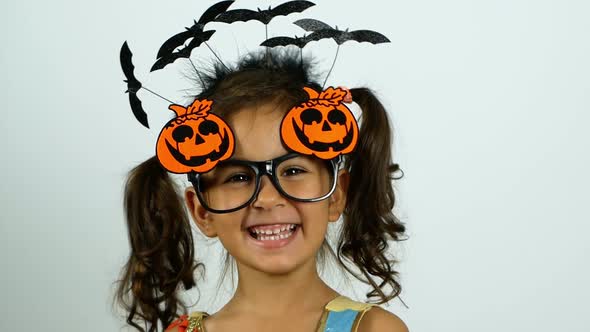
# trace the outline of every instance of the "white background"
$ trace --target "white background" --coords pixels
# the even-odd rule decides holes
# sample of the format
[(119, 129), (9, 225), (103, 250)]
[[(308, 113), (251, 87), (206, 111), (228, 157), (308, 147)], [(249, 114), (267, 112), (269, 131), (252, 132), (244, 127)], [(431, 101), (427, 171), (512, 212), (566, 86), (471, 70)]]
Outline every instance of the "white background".
[[(318, 5), (303, 13), (277, 19), (269, 27), (272, 36), (302, 34), (290, 21), (309, 16), (343, 28), (376, 30), (390, 37), (392, 44), (378, 45), (344, 43), (329, 85), (370, 86), (378, 92), (389, 109), (395, 129), (395, 158), (406, 174), (398, 184), (398, 215), (406, 223), (410, 239), (397, 247), (405, 307), (396, 299), (387, 309), (402, 317), (412, 331), (588, 331), (590, 324), (589, 212), (590, 164), (590, 2), (569, 0), (439, 1), (315, 1)], [(121, 202), (124, 177), (130, 168), (153, 155), (156, 135), (170, 115), (167, 103), (140, 92), (152, 129), (143, 128), (133, 117), (129, 107), (118, 56), (123, 41), (128, 40), (134, 55), (137, 76), (146, 86), (180, 102), (190, 84), (179, 72), (187, 67), (181, 60), (164, 70), (148, 74), (161, 42), (188, 26), (214, 1), (24, 1), (4, 2), (0, 11), (0, 136), (0, 318), (0, 331), (14, 331), (33, 328), (48, 331), (124, 331), (124, 320), (110, 309), (111, 288), (129, 252)], [(265, 39), (263, 24), (250, 22), (231, 25), (211, 24), (217, 31), (210, 43), (230, 62)], [(192, 310), (215, 311), (229, 295), (220, 293), (214, 302), (216, 278), (214, 274), (201, 286), (202, 300)], [(324, 40), (305, 49), (322, 59), (322, 69), (327, 70), (336, 45)], [(281, 2), (240, 0), (232, 8), (267, 7)], [(354, 291), (342, 286), (339, 290), (360, 300), (366, 289), (357, 284)], [(201, 255), (221, 249), (198, 241), (197, 250)], [(210, 59), (207, 48), (195, 50), (193, 59)], [(218, 264), (214, 255), (205, 262), (212, 274)], [(186, 295), (196, 301), (195, 291)]]

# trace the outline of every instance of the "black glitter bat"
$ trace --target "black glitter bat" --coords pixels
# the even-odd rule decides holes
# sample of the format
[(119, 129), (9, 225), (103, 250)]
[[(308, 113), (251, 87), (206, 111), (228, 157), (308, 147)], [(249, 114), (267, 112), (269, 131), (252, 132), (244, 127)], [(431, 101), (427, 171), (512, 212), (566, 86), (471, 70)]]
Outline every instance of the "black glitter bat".
[(334, 39), (338, 45), (340, 45), (347, 41), (353, 40), (359, 42), (369, 42), (373, 44), (386, 43), (391, 41), (387, 37), (377, 32), (370, 30), (364, 30), (348, 31), (348, 28), (344, 31), (337, 28), (333, 28), (327, 24), (315, 19), (301, 19), (293, 23), (307, 31), (315, 31), (330, 30), (337, 31), (338, 35)]
[(194, 25), (190, 27), (186, 27), (186, 30), (173, 36), (163, 43), (158, 52), (157, 59), (170, 55), (175, 49), (183, 45), (189, 38), (197, 38), (203, 31), (206, 24), (215, 20), (219, 14), (224, 13), (235, 0), (230, 0), (228, 1), (222, 1), (211, 6), (202, 14), (198, 21), (194, 21)]
[(316, 5), (309, 1), (289, 1), (274, 8), (269, 7), (267, 10), (260, 10), (256, 11), (245, 9), (230, 10), (219, 15), (215, 20), (216, 21), (226, 23), (231, 23), (239, 21), (246, 22), (252, 20), (256, 20), (266, 25), (276, 16), (286, 16), (292, 13), (301, 12), (312, 6)]
[(273, 47), (280, 46), (294, 45), (300, 48), (302, 48), (310, 42), (313, 41), (318, 41), (322, 39), (330, 38), (334, 38), (338, 36), (339, 32), (335, 30), (319, 30), (308, 35), (303, 37), (297, 37), (293, 38), (287, 37), (274, 37), (267, 40), (262, 43), (261, 46)]
[(215, 30), (210, 30), (201, 32), (194, 36), (188, 45), (177, 51), (165, 55), (157, 60), (152, 67), (150, 71), (152, 72), (163, 68), (168, 65), (180, 58), (189, 58), (193, 49), (199, 46), (203, 43), (209, 40), (213, 34), (214, 34)]
[(141, 124), (147, 128), (149, 127), (147, 115), (143, 109), (142, 104), (137, 95), (137, 91), (142, 88), (142, 83), (134, 76), (134, 66), (132, 62), (132, 53), (129, 48), (126, 40), (122, 47), (120, 53), (120, 61), (124, 75), (126, 77), (127, 89), (126, 93), (129, 93), (129, 100), (132, 111), (135, 117)]

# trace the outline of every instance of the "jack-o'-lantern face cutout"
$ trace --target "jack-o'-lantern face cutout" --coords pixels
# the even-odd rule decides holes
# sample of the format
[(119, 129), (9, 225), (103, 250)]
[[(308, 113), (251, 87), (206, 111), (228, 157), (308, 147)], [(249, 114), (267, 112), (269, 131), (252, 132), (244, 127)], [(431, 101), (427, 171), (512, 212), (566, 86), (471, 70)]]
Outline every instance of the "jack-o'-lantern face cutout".
[(346, 154), (353, 151), (358, 140), (358, 125), (351, 111), (342, 102), (348, 91), (338, 88), (329, 88), (320, 93), (308, 87), (303, 87), (311, 99), (288, 111), (281, 123), (281, 137), (284, 143), (292, 150), (301, 154), (314, 155), (322, 159), (331, 159), (341, 154)]
[(210, 113), (212, 101), (204, 99), (196, 100), (187, 108), (177, 105), (171, 105), (169, 108), (176, 113), (177, 117), (169, 121), (162, 130), (158, 138), (156, 150), (157, 156), (163, 167), (174, 173), (185, 173), (194, 172), (201, 173), (208, 172), (220, 161), (230, 158), (234, 150), (234, 136), (229, 126), (219, 117)]

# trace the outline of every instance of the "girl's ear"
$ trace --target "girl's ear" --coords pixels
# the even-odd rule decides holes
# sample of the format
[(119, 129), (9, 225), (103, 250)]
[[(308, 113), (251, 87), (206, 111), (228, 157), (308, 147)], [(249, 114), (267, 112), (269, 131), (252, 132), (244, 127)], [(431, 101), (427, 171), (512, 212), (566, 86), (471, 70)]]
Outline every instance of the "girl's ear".
[(346, 204), (346, 200), (350, 174), (347, 170), (343, 169), (338, 172), (337, 184), (334, 193), (330, 196), (329, 201), (329, 221), (333, 222), (337, 221), (344, 210)]
[(189, 212), (198, 228), (200, 229), (202, 233), (208, 237), (212, 238), (218, 236), (214, 226), (214, 223), (212, 222), (211, 213), (206, 210), (201, 204), (193, 187), (190, 186), (185, 189), (185, 199)]

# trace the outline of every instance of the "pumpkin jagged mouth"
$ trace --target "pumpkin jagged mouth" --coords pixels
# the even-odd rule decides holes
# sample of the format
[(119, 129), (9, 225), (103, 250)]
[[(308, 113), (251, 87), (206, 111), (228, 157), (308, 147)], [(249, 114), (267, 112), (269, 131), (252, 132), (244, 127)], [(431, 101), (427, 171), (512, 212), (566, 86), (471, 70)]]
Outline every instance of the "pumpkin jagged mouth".
[(227, 134), (224, 129), (223, 138), (218, 150), (219, 152), (212, 151), (212, 152), (206, 155), (202, 156), (194, 156), (188, 159), (186, 157), (170, 144), (168, 140), (166, 140), (166, 145), (168, 149), (171, 154), (177, 161), (183, 165), (191, 167), (197, 167), (205, 164), (208, 162), (216, 161), (225, 155), (228, 149), (230, 144), (229, 139)]
[(292, 118), (292, 122), (295, 133), (299, 141), (305, 146), (313, 151), (320, 152), (326, 152), (332, 149), (332, 151), (341, 151), (348, 147), (352, 143), (354, 134), (353, 130), (349, 130), (346, 136), (343, 138), (342, 143), (336, 142), (338, 141), (328, 143), (322, 142), (318, 142), (310, 143), (309, 138), (305, 134), (299, 127), (296, 122), (294, 118)]

